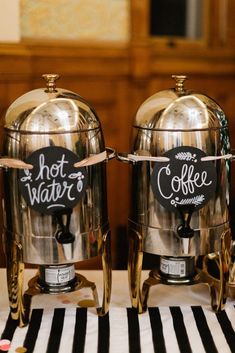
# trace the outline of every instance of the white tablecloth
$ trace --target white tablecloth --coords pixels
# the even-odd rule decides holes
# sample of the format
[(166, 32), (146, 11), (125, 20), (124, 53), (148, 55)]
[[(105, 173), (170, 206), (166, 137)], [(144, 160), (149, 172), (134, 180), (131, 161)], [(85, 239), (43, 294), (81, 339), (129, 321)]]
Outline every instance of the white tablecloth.
[[(112, 297), (108, 316), (103, 319), (98, 319), (94, 308), (82, 309), (77, 309), (77, 296), (76, 292), (58, 295), (38, 295), (32, 298), (32, 324), (23, 328), (16, 328), (13, 335), (9, 352), (20, 352), (19, 347), (28, 347), (27, 352), (42, 353), (68, 353), (72, 352), (101, 353), (148, 353), (157, 352), (161, 353), (214, 352), (224, 353), (235, 352), (235, 315), (234, 302), (229, 298), (224, 311), (220, 316), (211, 311), (209, 291), (207, 286), (202, 284), (190, 286), (175, 286), (157, 285), (151, 289), (148, 303), (150, 308), (146, 313), (139, 315), (131, 308), (129, 297), (127, 271), (113, 271)], [(1, 333), (5, 332), (9, 313), (5, 269), (0, 269), (0, 329)], [(77, 271), (88, 279), (96, 283), (100, 299), (102, 300), (102, 271)], [(25, 270), (25, 287), (29, 279), (34, 276), (36, 270)], [(30, 348), (30, 338), (36, 330), (35, 346)], [(147, 277), (148, 271), (143, 271), (143, 280)], [(78, 320), (77, 328), (75, 332), (76, 320)], [(38, 331), (35, 328), (38, 324)]]

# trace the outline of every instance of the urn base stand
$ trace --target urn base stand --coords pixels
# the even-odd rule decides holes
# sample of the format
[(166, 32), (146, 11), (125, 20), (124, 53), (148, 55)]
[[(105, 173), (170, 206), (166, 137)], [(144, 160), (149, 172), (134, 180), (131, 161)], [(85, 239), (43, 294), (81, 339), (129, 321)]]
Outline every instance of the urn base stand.
[[(136, 232), (130, 232), (129, 245), (128, 272), (129, 278), (130, 294), (132, 307), (137, 309), (140, 314), (147, 310), (149, 294), (151, 287), (158, 284), (173, 285), (192, 285), (202, 283), (208, 285), (211, 299), (211, 308), (216, 312), (223, 310), (228, 294), (229, 273), (230, 261), (230, 253), (231, 235), (230, 228), (221, 234), (221, 250), (214, 253), (207, 254), (202, 257), (202, 264), (199, 268), (195, 263), (195, 269), (190, 276), (178, 278), (164, 275), (161, 271), (156, 269), (150, 271), (149, 276), (143, 283), (142, 288), (141, 287), (141, 276), (144, 252), (143, 249), (143, 239), (140, 233)], [(219, 278), (214, 277), (210, 272), (208, 268), (208, 262), (213, 260), (218, 270)]]
[(66, 282), (61, 281), (50, 283), (45, 280), (45, 271), (49, 268), (53, 278), (53, 272), (58, 274), (58, 271), (62, 271), (62, 275), (66, 270), (74, 267), (73, 264), (53, 266), (39, 266), (39, 270), (35, 277), (31, 278), (28, 283), (28, 287), (24, 293), (24, 273), (25, 265), (23, 261), (22, 246), (15, 241), (11, 242), (7, 241), (5, 243), (7, 256), (6, 257), (7, 277), (8, 291), (11, 315), (13, 320), (17, 320), (19, 327), (24, 327), (29, 323), (31, 307), (32, 297), (39, 294), (53, 294), (53, 295), (86, 289), (90, 290), (93, 304), (99, 316), (103, 316), (108, 312), (109, 308), (111, 293), (111, 284), (112, 280), (111, 273), (111, 253), (110, 230), (102, 236), (101, 251), (103, 274), (103, 295), (102, 304), (100, 307), (96, 284), (90, 281), (80, 274), (73, 272), (73, 277)]

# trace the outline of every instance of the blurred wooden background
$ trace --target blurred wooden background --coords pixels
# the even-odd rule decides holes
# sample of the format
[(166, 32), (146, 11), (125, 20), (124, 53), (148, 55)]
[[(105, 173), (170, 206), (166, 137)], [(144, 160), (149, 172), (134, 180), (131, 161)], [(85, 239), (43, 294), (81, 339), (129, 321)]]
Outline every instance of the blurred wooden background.
[[(150, 5), (148, 0), (131, 0), (130, 5), (130, 16), (131, 22), (130, 37), (127, 42), (94, 42), (42, 40), (22, 40), (18, 44), (0, 43), (0, 106), (2, 119), (6, 108), (18, 97), (29, 90), (45, 86), (40, 76), (44, 73), (57, 73), (61, 75), (58, 86), (77, 92), (92, 104), (100, 118), (104, 133), (106, 144), (120, 152), (128, 151), (129, 147), (131, 127), (135, 112), (139, 106), (147, 97), (160, 90), (175, 86), (170, 75), (175, 74), (186, 74), (190, 78), (186, 83), (186, 87), (197, 90), (210, 96), (218, 102), (225, 112), (230, 123), (231, 146), (235, 148), (235, 26), (234, 18), (235, 12), (235, 2), (231, 0), (207, 0), (202, 2), (205, 6), (204, 27), (202, 38), (198, 39), (185, 39), (175, 36), (156, 36), (150, 35)], [(113, 268), (125, 268), (126, 264), (127, 245), (125, 229), (127, 225), (129, 184), (128, 180), (129, 166), (114, 160), (107, 165), (109, 215), (112, 233)], [(235, 174), (234, 170), (232, 180), (231, 202), (232, 206), (232, 224), (234, 219), (235, 190), (234, 186)], [(1, 247), (0, 252), (0, 265), (4, 267), (4, 258)]]

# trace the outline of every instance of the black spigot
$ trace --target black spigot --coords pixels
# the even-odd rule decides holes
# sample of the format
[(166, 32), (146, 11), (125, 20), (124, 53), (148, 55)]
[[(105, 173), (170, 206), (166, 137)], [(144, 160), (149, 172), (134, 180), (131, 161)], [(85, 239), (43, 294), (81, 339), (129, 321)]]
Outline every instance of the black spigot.
[[(71, 219), (72, 209), (65, 209), (67, 210), (62, 210), (55, 212), (55, 216), (58, 227), (58, 228), (55, 234), (56, 240), (61, 244), (69, 244), (74, 242), (75, 238), (74, 234), (71, 233), (69, 228)], [(65, 216), (67, 217), (65, 225), (63, 221), (63, 216)]]
[(179, 237), (184, 238), (192, 238), (194, 235), (194, 230), (190, 227), (190, 223), (193, 211), (194, 211), (195, 207), (194, 205), (178, 205), (177, 208), (179, 212), (182, 223), (178, 226), (177, 231)]

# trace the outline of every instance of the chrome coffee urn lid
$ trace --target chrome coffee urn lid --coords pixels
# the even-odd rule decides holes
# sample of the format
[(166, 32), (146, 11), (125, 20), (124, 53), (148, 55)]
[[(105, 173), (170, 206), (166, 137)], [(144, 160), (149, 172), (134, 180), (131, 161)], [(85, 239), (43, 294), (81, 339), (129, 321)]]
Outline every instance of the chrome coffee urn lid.
[(208, 129), (225, 128), (228, 124), (224, 112), (214, 100), (203, 94), (185, 88), (184, 84), (187, 77), (182, 75), (173, 75), (172, 77), (175, 81), (175, 87), (170, 89), (158, 92), (147, 99), (139, 108), (136, 115), (134, 123), (134, 127), (138, 128), (155, 130), (180, 131)]
[(99, 119), (94, 110), (82, 97), (75, 93), (68, 90), (56, 87), (56, 80), (59, 79), (59, 75), (55, 74), (44, 74), (43, 77), (46, 82), (46, 87), (32, 90), (23, 95), (14, 101), (8, 109), (6, 114), (4, 128), (13, 131), (18, 131), (24, 133), (38, 133), (42, 134), (47, 133), (59, 133), (79, 131), (86, 131), (98, 128), (100, 127)]

